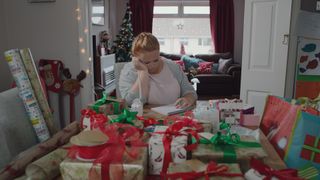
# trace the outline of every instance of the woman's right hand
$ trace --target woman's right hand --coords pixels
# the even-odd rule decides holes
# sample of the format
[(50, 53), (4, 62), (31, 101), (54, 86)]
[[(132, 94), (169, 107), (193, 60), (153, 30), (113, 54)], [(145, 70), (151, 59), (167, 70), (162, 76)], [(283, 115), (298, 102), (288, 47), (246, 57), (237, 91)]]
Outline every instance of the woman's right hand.
[(136, 70), (140, 71), (144, 71), (148, 72), (148, 69), (146, 65), (141, 62), (140, 61), (138, 58), (134, 57), (133, 56), (132, 61), (134, 66)]

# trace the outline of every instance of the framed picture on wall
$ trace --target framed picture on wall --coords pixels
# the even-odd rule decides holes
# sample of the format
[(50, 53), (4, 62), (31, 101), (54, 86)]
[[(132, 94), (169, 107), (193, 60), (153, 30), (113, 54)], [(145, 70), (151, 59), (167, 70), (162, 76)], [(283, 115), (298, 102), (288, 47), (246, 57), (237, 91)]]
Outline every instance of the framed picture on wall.
[(33, 3), (39, 3), (50, 2), (54, 2), (57, 0), (28, 0), (28, 2)]
[(91, 20), (93, 25), (99, 25), (103, 26), (105, 23), (105, 5), (104, 1), (106, 0), (92, 0), (92, 16)]

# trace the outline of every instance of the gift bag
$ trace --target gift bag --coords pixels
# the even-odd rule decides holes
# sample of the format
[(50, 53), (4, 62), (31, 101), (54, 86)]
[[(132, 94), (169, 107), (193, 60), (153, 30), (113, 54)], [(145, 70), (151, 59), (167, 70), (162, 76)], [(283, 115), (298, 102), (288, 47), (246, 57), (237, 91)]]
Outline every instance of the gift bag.
[(291, 104), (283, 99), (275, 96), (268, 96), (265, 107), (260, 126), (260, 128), (265, 135), (266, 135), (268, 139), (282, 159), (284, 157), (292, 131), (294, 124), (297, 118), (297, 115), (300, 111), (300, 106)]
[[(320, 117), (315, 115), (310, 114), (305, 112), (299, 112), (297, 121), (295, 127), (294, 131), (293, 131), (291, 140), (289, 142), (288, 149), (284, 160), (288, 167), (298, 169), (302, 169), (308, 166), (314, 167), (320, 171), (320, 130), (319, 132), (320, 126)], [(320, 175), (319, 177), (316, 179), (320, 179)]]

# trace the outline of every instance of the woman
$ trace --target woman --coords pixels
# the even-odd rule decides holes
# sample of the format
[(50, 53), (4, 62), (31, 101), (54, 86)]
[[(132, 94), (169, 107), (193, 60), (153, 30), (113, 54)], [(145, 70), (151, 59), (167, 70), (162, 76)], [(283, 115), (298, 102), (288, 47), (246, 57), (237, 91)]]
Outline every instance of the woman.
[[(121, 96), (130, 104), (131, 104), (133, 100), (140, 97), (140, 100), (144, 103), (159, 105), (175, 104), (178, 108), (185, 108), (195, 104), (197, 97), (196, 93), (193, 87), (189, 82), (185, 74), (177, 64), (160, 56), (160, 46), (157, 38), (150, 33), (143, 32), (137, 36), (134, 40), (132, 48), (132, 62), (125, 65), (120, 74), (119, 87)], [(139, 85), (139, 79), (141, 84)], [(139, 90), (139, 86), (142, 88)]]

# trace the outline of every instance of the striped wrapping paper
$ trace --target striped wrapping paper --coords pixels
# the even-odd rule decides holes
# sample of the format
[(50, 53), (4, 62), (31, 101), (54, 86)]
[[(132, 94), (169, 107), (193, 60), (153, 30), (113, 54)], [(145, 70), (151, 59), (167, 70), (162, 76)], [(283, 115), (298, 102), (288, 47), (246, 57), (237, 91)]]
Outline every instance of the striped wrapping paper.
[(42, 114), (32, 88), (32, 87), (25, 69), (23, 65), (21, 57), (18, 49), (13, 49), (8, 51), (7, 51), (3, 54), (5, 54), (5, 58), (9, 66), (9, 68), (12, 74), (17, 86), (19, 90), (19, 94), (23, 101), (25, 108), (35, 131), (40, 142), (42, 142), (50, 138), (50, 135)]
[(41, 85), (40, 78), (37, 72), (31, 52), (29, 48), (25, 48), (27, 49), (21, 49), (20, 52), (24, 66), (25, 68), (33, 89), (35, 93), (36, 98), (39, 104), (41, 110), (43, 114), (44, 119), (49, 130), (51, 135), (55, 134), (56, 133), (56, 129), (54, 126), (53, 121), (54, 123), (53, 115), (50, 108), (43, 89)]

